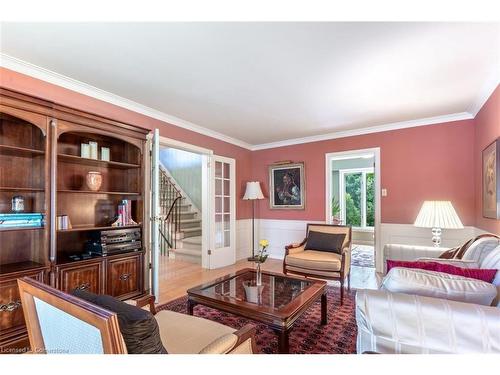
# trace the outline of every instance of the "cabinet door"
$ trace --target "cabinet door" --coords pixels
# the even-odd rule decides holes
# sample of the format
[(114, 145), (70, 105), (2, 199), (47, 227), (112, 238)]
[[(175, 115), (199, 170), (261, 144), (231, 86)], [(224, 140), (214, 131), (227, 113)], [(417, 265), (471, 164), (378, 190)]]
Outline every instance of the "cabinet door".
[(95, 263), (82, 265), (65, 267), (60, 267), (58, 271), (58, 288), (66, 293), (70, 293), (76, 289), (85, 290), (97, 294), (103, 293), (103, 279), (102, 275), (103, 271), (103, 262)]
[(130, 257), (110, 260), (109, 259), (107, 269), (107, 293), (113, 296), (123, 299), (135, 296), (141, 293), (142, 285), (142, 255), (138, 255)]
[(22, 306), (17, 282), (17, 278), (27, 276), (42, 282), (44, 281), (44, 270), (22, 274), (11, 277), (2, 278), (0, 282), (0, 346), (3, 347), (4, 343), (13, 340), (20, 335), (25, 335), (25, 324)]

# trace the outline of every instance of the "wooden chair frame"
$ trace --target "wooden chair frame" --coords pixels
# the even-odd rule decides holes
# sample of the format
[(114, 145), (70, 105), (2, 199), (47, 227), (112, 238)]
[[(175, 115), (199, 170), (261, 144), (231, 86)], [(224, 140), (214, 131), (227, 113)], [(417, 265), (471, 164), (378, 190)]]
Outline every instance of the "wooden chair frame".
[(71, 295), (65, 293), (28, 277), (19, 278), (18, 283), (23, 310), (28, 332), (29, 339), (32, 353), (47, 354), (35, 305), (34, 297), (51, 305), (97, 328), (101, 334), (103, 350), (104, 354), (126, 354), (127, 350), (119, 329), (118, 320), (116, 314)]
[[(285, 275), (289, 273), (298, 275), (303, 276), (307, 278), (322, 279), (338, 281), (340, 282), (341, 304), (343, 304), (344, 290), (344, 281), (347, 276), (348, 291), (350, 291), (350, 275), (351, 265), (349, 264), (346, 272), (344, 271), (346, 259), (346, 252), (351, 251), (352, 237), (352, 227), (350, 226), (329, 224), (323, 224), (307, 223), (306, 236), (302, 242), (298, 244), (291, 244), (285, 247), (285, 256), (283, 260), (283, 272)], [(339, 271), (340, 275), (339, 277), (331, 277), (309, 274), (305, 272), (291, 271), (287, 271), (286, 264), (286, 257), (288, 256), (291, 249), (297, 248), (305, 245), (307, 241), (310, 226), (321, 227), (338, 227), (349, 228), (349, 240), (342, 250), (341, 255), (341, 266)]]

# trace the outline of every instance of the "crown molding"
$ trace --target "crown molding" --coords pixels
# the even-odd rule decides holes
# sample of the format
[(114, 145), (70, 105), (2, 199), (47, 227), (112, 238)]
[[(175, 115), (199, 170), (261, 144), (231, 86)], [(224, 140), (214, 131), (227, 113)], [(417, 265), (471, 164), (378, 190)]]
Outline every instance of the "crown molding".
[(500, 83), (500, 69), (495, 69), (490, 75), (485, 83), (482, 87), (478, 97), (472, 104), (467, 111), (475, 117), (479, 112), (486, 102), (491, 96), (497, 87)]
[(0, 53), (0, 66), (53, 84), (108, 103), (145, 115), (167, 123), (176, 126), (226, 142), (249, 150), (254, 151), (341, 138), (414, 127), (431, 125), (455, 121), (473, 119), (498, 85), (499, 81), (499, 74), (495, 72), (484, 86), (480, 96), (471, 106), (468, 111), (432, 117), (385, 124), (358, 129), (335, 132), (324, 134), (254, 145), (226, 135), (146, 106), (90, 85), (2, 53)]
[(0, 66), (50, 83), (117, 106), (124, 108), (167, 123), (176, 126), (214, 138), (250, 150), (252, 146), (245, 142), (182, 119), (165, 113), (93, 86), (27, 62), (2, 53), (0, 53)]
[(363, 135), (387, 131), (396, 130), (414, 127), (424, 126), (463, 120), (474, 119), (473, 115), (467, 112), (462, 112), (451, 114), (419, 119), (392, 123), (380, 125), (358, 129), (342, 131), (325, 134), (291, 139), (252, 146), (251, 150), (254, 151), (280, 147), (322, 141), (339, 138)]

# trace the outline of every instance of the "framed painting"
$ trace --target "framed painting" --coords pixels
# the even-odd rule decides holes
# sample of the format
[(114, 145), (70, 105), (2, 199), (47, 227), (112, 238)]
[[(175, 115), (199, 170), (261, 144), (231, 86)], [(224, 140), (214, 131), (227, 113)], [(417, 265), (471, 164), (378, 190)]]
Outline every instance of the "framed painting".
[(500, 137), (482, 151), (482, 189), (483, 211), (483, 217), (495, 219), (500, 219)]
[(270, 186), (269, 190), (270, 206), (271, 209), (305, 209), (305, 190), (304, 167), (304, 163), (287, 163), (285, 164), (277, 164), (269, 166), (269, 180)]

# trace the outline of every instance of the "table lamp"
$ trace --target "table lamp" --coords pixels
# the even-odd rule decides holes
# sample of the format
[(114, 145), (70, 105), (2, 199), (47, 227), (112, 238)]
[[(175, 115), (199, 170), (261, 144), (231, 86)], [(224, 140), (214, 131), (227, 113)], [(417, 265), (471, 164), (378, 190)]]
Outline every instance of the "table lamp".
[(253, 261), (255, 258), (255, 239), (254, 237), (255, 233), (254, 229), (255, 209), (255, 200), (265, 199), (260, 186), (260, 182), (256, 181), (251, 181), (246, 183), (246, 190), (244, 195), (243, 200), (252, 200), (252, 257), (248, 258), (249, 261)]
[(441, 235), (442, 229), (463, 229), (463, 226), (451, 202), (449, 201), (424, 201), (419, 213), (413, 226), (427, 228), (432, 228), (432, 241), (435, 247), (439, 247), (441, 243)]

